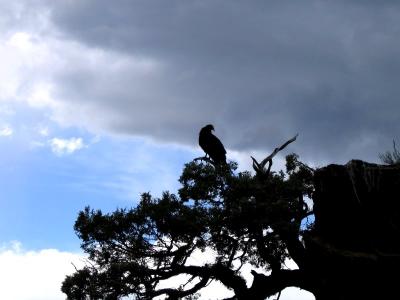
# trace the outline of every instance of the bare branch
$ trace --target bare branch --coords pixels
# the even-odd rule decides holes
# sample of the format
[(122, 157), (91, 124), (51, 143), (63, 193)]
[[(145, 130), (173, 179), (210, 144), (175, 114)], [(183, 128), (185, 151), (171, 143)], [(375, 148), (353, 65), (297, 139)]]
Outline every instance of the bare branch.
[(231, 252), (227, 266), (230, 267), (231, 267), (232, 261), (233, 261), (237, 251), (239, 244), (237, 241), (232, 247), (231, 250)]
[[(287, 141), (279, 147), (274, 149), (274, 150), (270, 155), (265, 158), (259, 164), (258, 162), (255, 158), (251, 156), (251, 157), (253, 161), (253, 168), (258, 174), (267, 175), (269, 174), (271, 166), (272, 166), (272, 159), (278, 152), (282, 150), (288, 145), (297, 139), (298, 135), (297, 133), (295, 136)], [(269, 165), (267, 170), (265, 170), (265, 165), (266, 167), (267, 162), (269, 162)]]
[(384, 153), (380, 153), (379, 156), (380, 160), (384, 163), (391, 165), (400, 163), (400, 151), (396, 148), (396, 144), (394, 139), (393, 141), (393, 151), (387, 151)]
[(72, 261), (71, 263), (74, 268), (77, 273), (78, 271), (78, 270), (74, 263)]
[(281, 295), (281, 291), (279, 291), (279, 292), (276, 299), (274, 300), (279, 300)]

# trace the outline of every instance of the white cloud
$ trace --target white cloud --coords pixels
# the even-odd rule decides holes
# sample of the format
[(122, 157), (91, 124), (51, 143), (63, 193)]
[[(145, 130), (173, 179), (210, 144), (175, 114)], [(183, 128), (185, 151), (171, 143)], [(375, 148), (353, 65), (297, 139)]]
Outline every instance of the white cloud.
[(287, 288), (283, 290), (282, 289), (281, 297), (278, 299), (283, 300), (314, 300), (315, 298), (313, 294), (307, 291), (297, 288), (290, 287), (292, 288)]
[(39, 135), (43, 136), (45, 137), (49, 135), (49, 128), (47, 127), (39, 127), (38, 130)]
[(87, 147), (83, 142), (82, 138), (79, 138), (73, 137), (69, 139), (55, 138), (53, 138), (49, 141), (52, 152), (56, 154), (56, 155), (60, 155), (71, 154), (85, 147)]
[(33, 47), (29, 34), (25, 32), (18, 32), (13, 35), (12, 35), (8, 41), (8, 44), (12, 46), (21, 51), (30, 51)]
[(55, 107), (57, 106), (56, 102), (52, 99), (51, 94), (51, 85), (48, 83), (39, 83), (35, 85), (34, 85), (30, 93), (27, 97), (26, 100), (28, 104), (32, 107), (39, 108), (51, 107)]
[(58, 300), (65, 299), (65, 295), (60, 290), (62, 282), (65, 276), (74, 272), (74, 268), (72, 263), (77, 266), (81, 266), (84, 258), (83, 254), (66, 252), (55, 249), (46, 249), (34, 251), (26, 251), (22, 249), (21, 244), (17, 242), (14, 242), (10, 245), (0, 248), (0, 280), (1, 284), (0, 295), (0, 299), (15, 300)]
[(13, 135), (13, 129), (8, 125), (4, 125), (4, 126), (0, 128), (0, 136), (9, 136)]
[(38, 141), (31, 141), (29, 145), (30, 145), (30, 149), (35, 149), (45, 147), (46, 145), (45, 143)]

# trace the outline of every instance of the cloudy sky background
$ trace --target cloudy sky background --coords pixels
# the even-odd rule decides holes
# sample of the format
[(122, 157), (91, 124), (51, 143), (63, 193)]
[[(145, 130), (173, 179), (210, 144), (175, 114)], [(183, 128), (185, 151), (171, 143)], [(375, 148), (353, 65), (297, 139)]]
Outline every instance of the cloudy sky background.
[[(55, 265), (51, 259), (56, 256), (63, 265), (59, 278), (72, 271), (70, 262), (81, 255), (79, 243), (72, 229), (78, 211), (88, 205), (108, 211), (135, 204), (140, 193), (150, 191), (157, 196), (164, 190), (175, 191), (178, 187), (177, 179), (184, 163), (202, 154), (197, 144), (198, 129), (211, 122), (228, 150), (228, 158), (238, 161), (242, 169), (249, 168), (249, 156), (263, 157), (296, 133), (301, 134), (287, 152), (297, 152), (304, 161), (314, 166), (322, 166), (328, 163), (345, 163), (353, 157), (377, 163), (379, 154), (391, 148), (393, 139), (399, 139), (400, 84), (400, 4), (396, 1), (289, 1), (284, 3), (273, 1), (93, 1), (51, 0), (11, 1), (0, 0), (0, 261), (11, 254), (20, 259), (43, 259), (41, 265)], [(38, 296), (0, 297), (6, 299), (45, 299), (46, 288), (37, 288)], [(7, 268), (1, 267), (0, 275), (11, 287), (13, 280)], [(54, 283), (50, 299), (64, 299)], [(33, 262), (25, 264), (33, 273), (42, 271)], [(282, 155), (277, 165), (282, 166)]]

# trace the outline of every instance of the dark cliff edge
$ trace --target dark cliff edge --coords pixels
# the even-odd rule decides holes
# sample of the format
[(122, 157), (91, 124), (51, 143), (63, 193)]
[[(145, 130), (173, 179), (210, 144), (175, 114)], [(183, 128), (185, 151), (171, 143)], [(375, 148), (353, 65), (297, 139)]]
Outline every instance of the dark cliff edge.
[(315, 171), (315, 192), (313, 196), (314, 203), (315, 225), (311, 233), (305, 237), (305, 244), (310, 256), (309, 267), (318, 288), (316, 299), (385, 299), (385, 297), (398, 297), (400, 278), (398, 271), (400, 264), (400, 165), (387, 166), (369, 163), (358, 160), (353, 160), (344, 165), (330, 165)]

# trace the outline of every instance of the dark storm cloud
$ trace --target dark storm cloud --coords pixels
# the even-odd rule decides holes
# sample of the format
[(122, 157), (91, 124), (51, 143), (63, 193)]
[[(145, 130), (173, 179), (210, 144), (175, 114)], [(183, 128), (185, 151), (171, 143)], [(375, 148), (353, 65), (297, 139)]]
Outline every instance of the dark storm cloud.
[(79, 65), (57, 75), (56, 82), (62, 82), (59, 90), (60, 98), (67, 99), (71, 104), (88, 106), (95, 114), (102, 114), (102, 127), (115, 132), (149, 136), (166, 141), (175, 141), (190, 144), (196, 143), (198, 129), (204, 124), (212, 123), (228, 148), (239, 150), (270, 149), (299, 131), (300, 137), (294, 149), (309, 159), (322, 160), (346, 160), (352, 158), (376, 159), (378, 153), (391, 147), (391, 139), (399, 137), (400, 86), (398, 80), (400, 73), (400, 3), (393, 1), (300, 1), (281, 2), (269, 1), (94, 1), (52, 1), (49, 5), (53, 25), (65, 39), (76, 40), (88, 47), (102, 49), (127, 58), (154, 61), (159, 67), (153, 72), (139, 72), (128, 65), (120, 72), (102, 74), (108, 70), (92, 70)]

